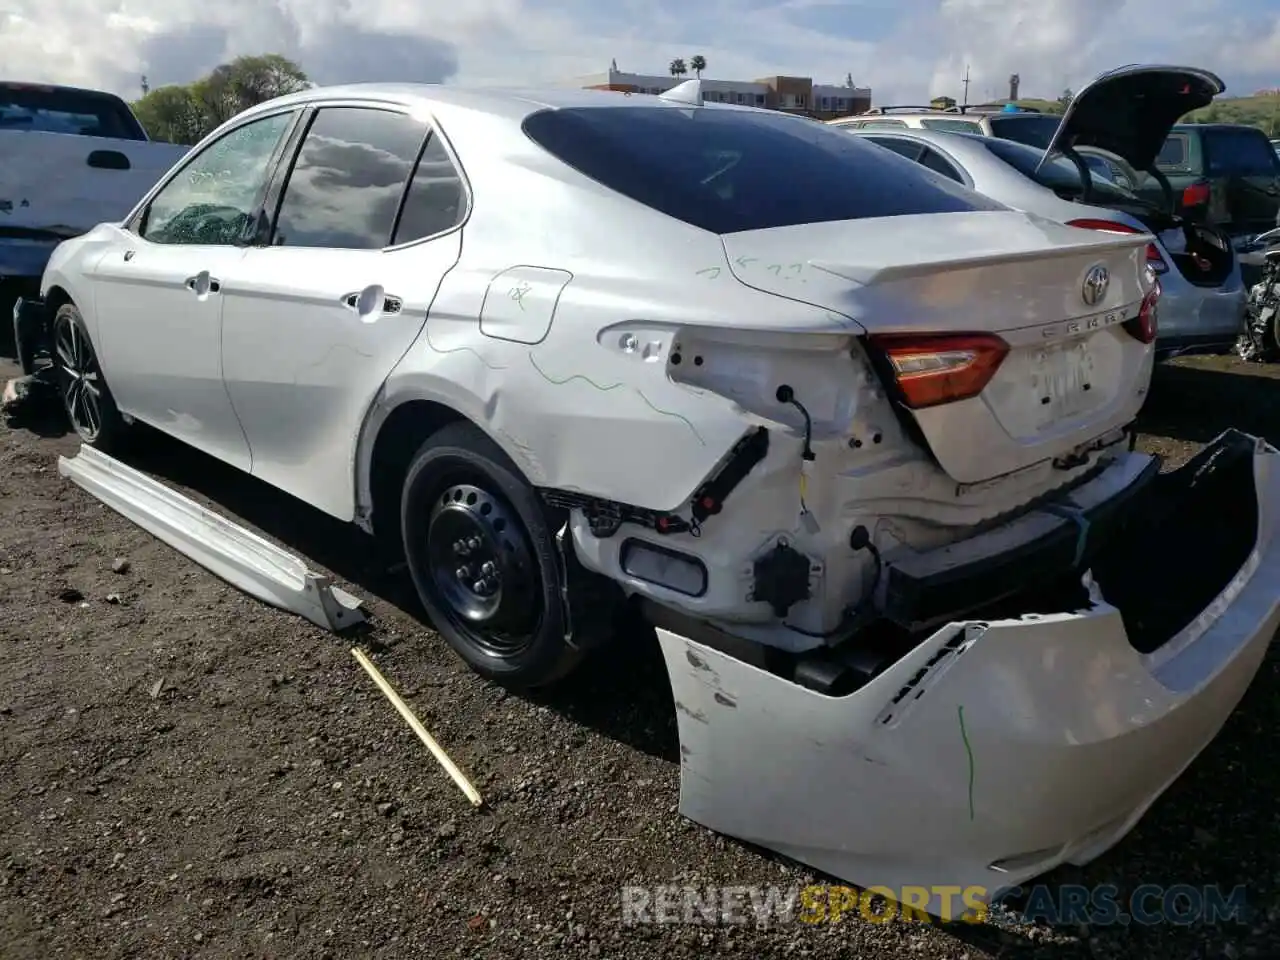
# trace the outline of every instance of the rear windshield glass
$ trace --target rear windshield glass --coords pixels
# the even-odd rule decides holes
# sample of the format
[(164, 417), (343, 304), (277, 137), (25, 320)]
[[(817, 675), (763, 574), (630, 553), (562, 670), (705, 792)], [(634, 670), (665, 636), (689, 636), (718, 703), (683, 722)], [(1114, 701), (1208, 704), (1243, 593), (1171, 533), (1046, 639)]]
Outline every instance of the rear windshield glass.
[(1263, 176), (1275, 176), (1280, 173), (1280, 166), (1267, 138), (1261, 131), (1253, 129), (1208, 129), (1203, 134), (1207, 149), (1209, 175)]
[(999, 204), (843, 130), (778, 114), (733, 109), (656, 107), (597, 107), (549, 110), (530, 115), (523, 124), (527, 135), (554, 156), (605, 186), (662, 213), (717, 234), (821, 222), (919, 214), (1006, 209)]
[(1048, 147), (1059, 125), (1061, 118), (1050, 115), (1024, 115), (994, 116), (989, 119), (993, 136), (1044, 149)]
[(123, 101), (110, 95), (87, 91), (0, 84), (0, 129), (17, 129), (135, 140), (146, 140), (146, 135)]
[(981, 134), (982, 130), (980, 124), (970, 121), (945, 118), (925, 118), (920, 121), (922, 127), (933, 130), (975, 134)]
[[(992, 153), (1033, 181), (1062, 195), (1073, 197), (1083, 195), (1083, 185), (1079, 170), (1071, 159), (1058, 154), (1037, 169), (1044, 151), (1020, 143), (992, 138), (983, 138), (980, 142)], [(1123, 201), (1132, 202), (1138, 199), (1135, 194), (1117, 185), (1112, 179), (1111, 171), (1100, 157), (1082, 156), (1091, 173), (1092, 196), (1101, 201)]]

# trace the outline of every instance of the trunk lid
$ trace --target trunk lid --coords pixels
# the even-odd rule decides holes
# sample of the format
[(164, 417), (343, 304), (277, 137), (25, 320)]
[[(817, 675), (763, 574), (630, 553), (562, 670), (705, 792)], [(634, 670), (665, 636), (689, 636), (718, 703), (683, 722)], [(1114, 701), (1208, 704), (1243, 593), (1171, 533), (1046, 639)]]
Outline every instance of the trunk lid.
[(1096, 147), (1119, 156), (1137, 170), (1146, 171), (1152, 166), (1174, 125), (1186, 113), (1207, 105), (1226, 88), (1222, 80), (1211, 72), (1197, 68), (1161, 65), (1130, 65), (1103, 73), (1090, 82), (1074, 96), (1042, 158), (1043, 163), (1054, 153), (1077, 146)]
[[(1045, 460), (1061, 457), (1131, 421), (1144, 399), (1151, 370), (1150, 349), (1122, 325), (1136, 318), (1150, 286), (1145, 249), (1150, 237), (1078, 229), (1015, 211), (983, 211), (829, 222), (726, 235), (722, 238), (731, 269), (739, 281), (758, 290), (826, 308), (837, 326), (867, 331), (869, 352), (884, 371), (887, 355), (880, 345), (901, 346), (904, 337), (960, 335), (1001, 338), (1007, 349), (978, 393), (930, 406), (902, 407), (943, 469), (959, 483), (981, 482)], [(1086, 279), (1103, 267), (1108, 281), (1085, 292)], [(891, 374), (883, 373), (891, 390), (900, 385)]]

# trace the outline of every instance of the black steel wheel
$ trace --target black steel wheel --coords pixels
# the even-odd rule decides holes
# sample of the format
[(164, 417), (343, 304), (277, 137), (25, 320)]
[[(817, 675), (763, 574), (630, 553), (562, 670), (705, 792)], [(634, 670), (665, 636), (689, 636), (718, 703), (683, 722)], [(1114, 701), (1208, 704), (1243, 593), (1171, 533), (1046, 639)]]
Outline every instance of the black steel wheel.
[(84, 443), (107, 452), (119, 445), (126, 428), (100, 368), (97, 357), (78, 309), (72, 304), (65, 304), (58, 310), (53, 322), (52, 339), (52, 356), (56, 381), (70, 424)]
[(577, 652), (565, 642), (565, 621), (561, 583), (563, 574), (554, 539), (556, 518), (549, 514), (536, 492), (502, 450), (472, 424), (458, 422), (442, 428), (422, 446), (408, 470), (401, 503), (401, 530), (408, 567), (421, 601), (437, 630), (478, 674), (513, 689), (541, 686), (560, 678), (580, 660)]

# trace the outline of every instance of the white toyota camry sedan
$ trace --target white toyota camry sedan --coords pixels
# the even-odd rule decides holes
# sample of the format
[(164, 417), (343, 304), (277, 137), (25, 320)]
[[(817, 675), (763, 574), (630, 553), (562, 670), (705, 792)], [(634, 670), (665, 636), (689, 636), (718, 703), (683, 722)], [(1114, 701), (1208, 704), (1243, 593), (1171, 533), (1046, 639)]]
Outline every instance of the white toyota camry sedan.
[(1253, 679), (1280, 621), (1280, 453), (1261, 440), (1229, 430), (1186, 467), (1169, 472), (1133, 447), (1131, 425), (1149, 390), (1160, 289), (1147, 261), (1148, 236), (1076, 228), (1018, 212), (847, 132), (770, 111), (703, 104), (696, 80), (660, 97), (576, 90), (518, 93), (382, 84), (315, 89), (257, 106), (215, 131), (152, 189), (128, 217), (61, 244), (44, 274), (40, 300), (21, 304), (15, 319), (24, 343), (45, 342), (72, 422), (87, 447), (110, 455), (139, 420), (396, 545), (438, 633), (481, 675), (516, 688), (551, 682), (611, 635), (599, 625), (628, 603), (657, 627), (679, 716), (684, 814), (862, 885), (996, 888), (1096, 855), (1118, 841), (1216, 734)]

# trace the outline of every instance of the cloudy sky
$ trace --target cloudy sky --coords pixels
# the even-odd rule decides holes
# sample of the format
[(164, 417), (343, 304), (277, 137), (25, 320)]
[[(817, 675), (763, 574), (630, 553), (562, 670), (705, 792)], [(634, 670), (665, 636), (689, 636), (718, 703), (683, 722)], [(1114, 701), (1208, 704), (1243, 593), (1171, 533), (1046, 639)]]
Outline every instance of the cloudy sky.
[(1232, 95), (1280, 85), (1280, 0), (775, 0), (198, 0), (0, 0), (0, 60), (5, 78), (99, 86), (133, 98), (145, 73), (153, 86), (193, 79), (218, 63), (241, 53), (282, 52), (297, 59), (314, 80), (323, 83), (370, 79), (444, 81), (471, 84), (523, 84), (558, 80), (605, 69), (613, 58), (624, 71), (663, 73), (671, 58), (702, 53), (710, 63), (707, 76), (734, 80), (783, 73), (872, 86), (876, 102), (911, 102), (943, 93), (959, 97), (966, 64), (971, 68), (971, 100), (1002, 95), (1010, 72), (1021, 74), (1023, 95), (1055, 96), (1105, 68), (1135, 61), (1187, 63), (1219, 71)]

